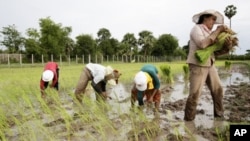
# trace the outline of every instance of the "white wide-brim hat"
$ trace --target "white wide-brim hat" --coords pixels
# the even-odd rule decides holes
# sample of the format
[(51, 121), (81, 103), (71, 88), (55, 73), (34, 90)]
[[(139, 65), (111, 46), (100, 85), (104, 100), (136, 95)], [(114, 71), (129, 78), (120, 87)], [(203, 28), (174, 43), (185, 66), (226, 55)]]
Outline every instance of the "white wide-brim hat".
[(145, 91), (147, 88), (147, 78), (145, 72), (139, 71), (141, 72), (138, 72), (135, 76), (134, 80), (137, 90), (141, 91)]
[(46, 82), (51, 81), (53, 78), (54, 77), (54, 73), (50, 70), (45, 70), (42, 75), (42, 80)]
[(192, 18), (192, 19), (194, 23), (198, 23), (198, 21), (201, 15), (208, 14), (214, 15), (216, 18), (216, 19), (215, 23), (218, 24), (224, 24), (224, 16), (219, 12), (215, 10), (211, 10), (213, 9), (209, 10), (206, 10), (197, 14), (195, 14)]
[[(108, 75), (113, 74), (114, 69), (110, 66), (107, 66), (105, 70), (105, 76)], [(113, 77), (112, 79), (108, 80), (108, 83), (111, 85), (116, 85), (116, 82)], [(114, 76), (115, 75), (111, 76), (114, 77)]]

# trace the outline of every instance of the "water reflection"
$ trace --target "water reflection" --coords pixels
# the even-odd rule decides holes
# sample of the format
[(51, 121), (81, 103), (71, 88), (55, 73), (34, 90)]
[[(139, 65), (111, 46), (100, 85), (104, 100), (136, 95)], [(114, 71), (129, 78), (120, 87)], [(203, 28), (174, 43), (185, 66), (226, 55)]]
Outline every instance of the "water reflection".
[[(209, 91), (207, 87), (205, 85), (204, 88), (200, 98), (200, 101), (197, 107), (197, 111), (201, 110), (204, 111), (204, 114), (198, 114), (196, 115), (196, 119), (194, 121), (195, 126), (197, 127), (201, 126), (206, 128), (210, 128), (214, 126), (213, 109), (213, 102)], [(221, 82), (224, 88), (224, 92), (227, 88), (227, 86), (234, 85), (238, 85), (242, 83), (250, 83), (249, 72), (245, 65), (233, 65), (231, 69), (232, 70), (227, 70), (222, 67), (223, 68), (218, 68), (219, 75), (221, 79)], [(169, 101), (174, 102), (178, 100), (187, 98), (188, 96), (188, 90), (189, 82), (184, 80), (185, 77), (181, 74), (177, 75), (175, 81), (174, 89), (169, 96), (165, 97)], [(172, 114), (174, 114), (180, 118), (184, 118), (184, 112), (182, 111), (180, 112), (176, 112)], [(224, 122), (216, 121), (217, 122), (216, 124), (220, 123), (224, 125)], [(227, 112), (226, 110), (225, 113)]]
[[(173, 103), (179, 100), (183, 100), (182, 104), (185, 103), (185, 100), (188, 96), (189, 86), (189, 82), (183, 74), (178, 74), (175, 78), (175, 83), (171, 87), (165, 84), (161, 84), (162, 93), (162, 97), (161, 101), (162, 105), (166, 105), (168, 106), (162, 107), (160, 115), (156, 117), (153, 112), (146, 107), (142, 111), (145, 115), (149, 122), (153, 122), (158, 124), (162, 127), (170, 127), (170, 129), (177, 124), (182, 124), (182, 126), (179, 126), (179, 130), (184, 132), (184, 134), (187, 134), (186, 128), (188, 128), (192, 131), (198, 128), (207, 128), (220, 127), (228, 123), (225, 121), (218, 121), (214, 119), (213, 112), (213, 102), (209, 91), (205, 85), (197, 107), (197, 111), (202, 111), (201, 113), (197, 114), (195, 120), (192, 122), (187, 122), (183, 121), (184, 113), (184, 109), (183, 105), (176, 105), (179, 107), (174, 110), (170, 109), (167, 104), (172, 103), (172, 106), (177, 106), (173, 104)], [(107, 113), (110, 119), (116, 121), (122, 117), (125, 119), (120, 121), (125, 127), (126, 131), (122, 132), (121, 135), (122, 137), (126, 137), (125, 132), (133, 128), (129, 120), (131, 120), (131, 112), (130, 110), (131, 106), (129, 97), (130, 95), (130, 88), (124, 89), (125, 86), (121, 87), (116, 90), (112, 90), (118, 92), (122, 91), (128, 99), (123, 101), (115, 100), (115, 96), (114, 98), (107, 101), (111, 108)], [(241, 66), (235, 66), (230, 69), (232, 70), (226, 70), (222, 68), (218, 68), (219, 75), (225, 91), (229, 85), (235, 85), (239, 84), (243, 82), (248, 83), (250, 82), (249, 76), (249, 72)], [(193, 135), (198, 141), (202, 140), (206, 141), (207, 140), (197, 135)], [(225, 111), (225, 115), (228, 113)], [(140, 124), (141, 120), (138, 121)]]

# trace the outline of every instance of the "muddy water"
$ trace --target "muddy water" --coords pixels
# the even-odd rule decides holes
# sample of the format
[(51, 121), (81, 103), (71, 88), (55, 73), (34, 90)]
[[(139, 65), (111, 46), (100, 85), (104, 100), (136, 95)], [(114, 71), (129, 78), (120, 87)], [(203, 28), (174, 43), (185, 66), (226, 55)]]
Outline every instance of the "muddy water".
[[(188, 132), (190, 132), (195, 140), (204, 141), (210, 140), (196, 133), (197, 128), (206, 128), (219, 127), (226, 124), (226, 121), (216, 121), (213, 117), (213, 103), (209, 91), (205, 85), (197, 108), (198, 114), (193, 122), (183, 122), (185, 101), (188, 96), (188, 82), (184, 80), (182, 74), (175, 76), (175, 83), (171, 86), (164, 84), (161, 85), (162, 94), (161, 105), (161, 110), (159, 115), (155, 116), (151, 108), (145, 107), (142, 111), (150, 122), (157, 120), (157, 123), (162, 131), (155, 137), (151, 139), (154, 140), (161, 141), (166, 140), (167, 135), (172, 133), (175, 134), (178, 129), (178, 133), (185, 137), (188, 134), (186, 128), (188, 128)], [(126, 85), (121, 84), (115, 87), (109, 87), (108, 89), (111, 99), (107, 100), (108, 105), (110, 105), (110, 109), (106, 113), (108, 117), (113, 123), (116, 129), (119, 133), (119, 135), (110, 134), (107, 129), (107, 138), (112, 141), (120, 140), (131, 140), (129, 132), (133, 131), (131, 120), (130, 90), (132, 86), (130, 84)], [(53, 134), (60, 135), (59, 137), (55, 137), (56, 140), (65, 140), (64, 135), (66, 132), (65, 124), (60, 113), (54, 113), (53, 117), (48, 114), (36, 112), (40, 115), (41, 120), (31, 120), (22, 124), (22, 126), (29, 128), (39, 128), (37, 123), (44, 123), (43, 125), (48, 128), (48, 131)], [(250, 74), (244, 66), (240, 65), (234, 65), (230, 71), (224, 70), (223, 68), (219, 68), (218, 70), (224, 90), (226, 91), (230, 85), (238, 85), (242, 83), (250, 83)], [(79, 121), (75, 119), (72, 124), (78, 131), (76, 136), (72, 136), (71, 140), (82, 140), (83, 138), (88, 139), (86, 138), (89, 131), (92, 132), (96, 140), (101, 140), (100, 135), (96, 134), (90, 125), (79, 126), (82, 124), (77, 125)], [(71, 96), (62, 94), (60, 98), (69, 116), (73, 117), (79, 110), (73, 103)], [(17, 140), (19, 135), (17, 130), (20, 129), (14, 125), (8, 134), (9, 140)], [(88, 95), (95, 103), (95, 95), (92, 89), (88, 89)], [(35, 132), (35, 134), (41, 134), (41, 136), (37, 135), (37, 140), (43, 140), (47, 138), (46, 136), (42, 136), (42, 134)], [(231, 113), (225, 109), (225, 119)], [(49, 105), (51, 109), (57, 109), (53, 103)], [(142, 136), (138, 140), (146, 140), (146, 138)], [(225, 94), (225, 97), (229, 97), (232, 95)], [(56, 115), (59, 117), (55, 120)], [(186, 139), (190, 141), (190, 138)]]
[[(173, 103), (179, 101), (179, 105), (175, 106), (177, 110), (169, 109), (167, 106), (162, 109), (163, 112), (160, 114), (161, 119), (166, 119), (180, 125), (178, 129), (183, 134), (185, 134), (184, 127), (188, 127), (191, 131), (201, 127), (209, 129), (210, 128), (223, 126), (228, 123), (225, 121), (220, 121), (214, 120), (213, 115), (213, 102), (209, 90), (205, 85), (197, 108), (198, 113), (199, 112), (193, 122), (183, 122), (184, 112), (183, 110), (185, 105), (185, 100), (188, 96), (188, 85), (189, 85), (187, 81), (183, 80), (183, 75), (178, 75), (175, 79), (175, 84), (170, 87), (166, 85), (162, 84), (162, 100), (161, 102), (164, 106), (164, 103), (172, 102)], [(244, 65), (234, 65), (230, 71), (224, 70), (223, 68), (219, 68), (218, 70), (224, 90), (224, 93), (230, 85), (238, 85), (242, 83), (250, 83), (250, 76), (248, 71)], [(129, 111), (130, 103), (126, 102), (122, 104), (119, 104), (124, 110), (125, 113)], [(207, 139), (195, 134), (197, 140), (202, 140), (206, 141)], [(149, 112), (145, 111), (148, 117), (149, 118), (153, 119), (153, 114)], [(225, 110), (225, 118), (228, 118), (229, 111)], [(167, 124), (162, 120), (162, 125)], [(225, 98), (231, 95), (225, 94)], [(113, 101), (109, 104), (115, 104)]]
[[(213, 117), (213, 103), (208, 89), (205, 85), (197, 108), (197, 111), (201, 111), (196, 116), (195, 120), (192, 124), (188, 123), (185, 125), (190, 129), (199, 127), (208, 128), (216, 127), (221, 126), (226, 124), (226, 121), (215, 121)], [(228, 71), (223, 68), (219, 68), (218, 70), (221, 80), (222, 85), (224, 89), (225, 96), (223, 97), (229, 97), (232, 95), (226, 94), (225, 92), (231, 84), (232, 85), (238, 85), (242, 83), (250, 83), (250, 74), (246, 67), (243, 65), (234, 65), (230, 71)], [(184, 99), (188, 97), (188, 82), (185, 82), (182, 75), (180, 75), (176, 77), (176, 83), (175, 83), (173, 91), (165, 96), (165, 100), (168, 100), (173, 102)], [(178, 110), (180, 111), (172, 111), (173, 115), (176, 119), (183, 119), (184, 115), (184, 111), (182, 110)], [(226, 108), (225, 111), (225, 118), (227, 118), (229, 111), (228, 112)], [(199, 138), (199, 140), (204, 140), (200, 138)]]

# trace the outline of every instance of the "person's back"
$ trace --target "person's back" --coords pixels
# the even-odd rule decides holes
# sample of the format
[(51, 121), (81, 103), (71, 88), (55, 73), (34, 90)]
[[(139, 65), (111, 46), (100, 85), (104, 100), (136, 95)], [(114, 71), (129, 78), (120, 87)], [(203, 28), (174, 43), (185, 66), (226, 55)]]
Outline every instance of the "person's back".
[(148, 64), (144, 65), (141, 69), (141, 71), (146, 72), (150, 75), (153, 80), (154, 87), (157, 89), (161, 88), (160, 87), (160, 82), (158, 74), (158, 70), (157, 69), (154, 65)]
[(46, 64), (44, 68), (44, 70), (49, 70), (56, 71), (57, 67), (58, 69), (58, 64), (55, 62), (50, 62), (46, 63)]

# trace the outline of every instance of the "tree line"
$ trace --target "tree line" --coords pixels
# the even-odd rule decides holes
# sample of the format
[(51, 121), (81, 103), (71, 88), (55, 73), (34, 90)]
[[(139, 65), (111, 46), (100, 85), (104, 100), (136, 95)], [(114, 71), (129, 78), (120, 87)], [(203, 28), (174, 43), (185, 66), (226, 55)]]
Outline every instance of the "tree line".
[[(17, 30), (15, 25), (11, 25), (2, 28), (0, 32), (3, 36), (3, 40), (0, 40), (0, 45), (5, 46), (6, 50), (0, 49), (0, 53), (11, 53), (24, 54), (27, 60), (33, 59), (41, 61), (41, 56), (42, 54), (45, 60), (49, 60), (50, 56), (53, 55), (55, 59), (59, 59), (61, 57), (66, 58), (70, 56), (87, 56), (89, 55), (94, 56), (98, 55), (99, 56), (119, 56), (123, 55), (130, 56), (135, 56), (139, 55), (144, 56), (181, 56), (182, 58), (186, 58), (189, 48), (188, 44), (182, 47), (179, 46), (178, 39), (174, 36), (168, 33), (160, 35), (158, 38), (154, 37), (152, 31), (144, 30), (138, 33), (139, 38), (137, 39), (134, 33), (126, 33), (121, 41), (113, 37), (110, 32), (107, 28), (100, 28), (97, 34), (97, 39), (93, 38), (90, 34), (81, 34), (75, 37), (75, 39), (69, 38), (72, 31), (72, 27), (63, 27), (61, 23), (56, 23), (49, 17), (39, 19), (39, 29), (32, 28), (28, 28), (25, 33), (26, 37), (22, 36), (21, 32)], [(237, 8), (233, 5), (228, 5), (224, 12), (225, 16), (230, 20), (230, 29), (231, 27), (231, 20), (233, 16), (237, 13)], [(248, 49), (246, 56), (250, 58), (250, 52)]]
[(77, 36), (73, 40), (70, 36), (72, 29), (71, 27), (63, 27), (61, 23), (56, 23), (49, 17), (39, 19), (39, 29), (32, 28), (28, 28), (25, 33), (26, 37), (22, 36), (22, 33), (18, 31), (15, 25), (11, 25), (2, 28), (0, 32), (3, 36), (3, 40), (0, 41), (1, 45), (6, 47), (5, 51), (1, 48), (0, 53), (13, 53), (24, 54), (28, 61), (32, 57), (37, 60), (41, 59), (41, 55), (43, 55), (45, 59), (49, 59), (52, 54), (55, 59), (59, 59), (60, 56), (65, 57), (71, 56), (96, 55), (110, 56), (114, 55), (119, 56), (123, 55), (132, 56), (140, 55), (145, 56), (179, 56), (186, 57), (187, 51), (187, 47), (179, 47), (178, 40), (176, 37), (170, 34), (161, 34), (158, 38), (154, 37), (152, 31), (144, 30), (138, 33), (139, 38), (137, 39), (134, 33), (126, 33), (121, 41), (113, 37), (108, 29), (104, 28), (100, 28), (97, 34), (97, 39), (93, 38), (90, 34), (81, 34)]

